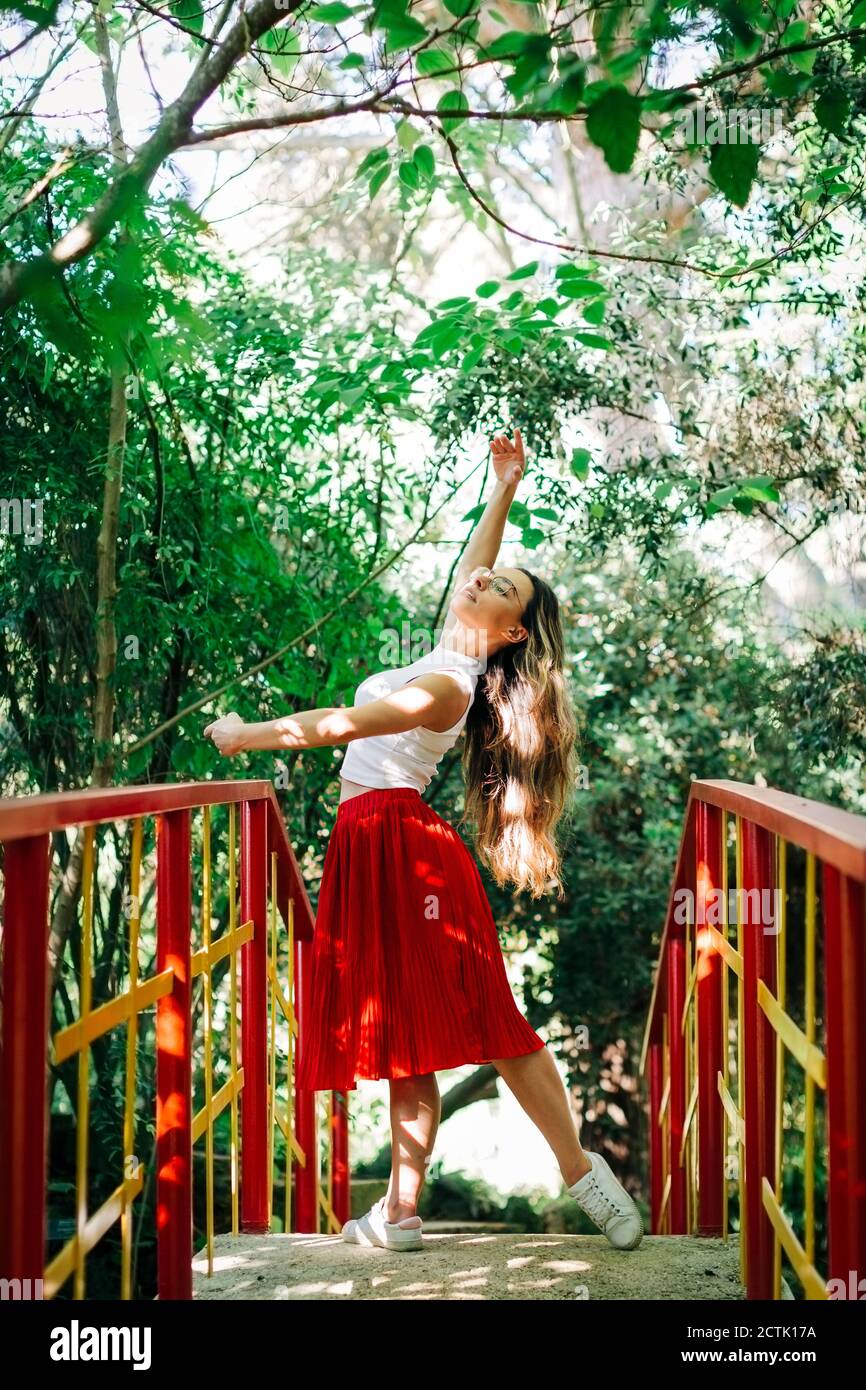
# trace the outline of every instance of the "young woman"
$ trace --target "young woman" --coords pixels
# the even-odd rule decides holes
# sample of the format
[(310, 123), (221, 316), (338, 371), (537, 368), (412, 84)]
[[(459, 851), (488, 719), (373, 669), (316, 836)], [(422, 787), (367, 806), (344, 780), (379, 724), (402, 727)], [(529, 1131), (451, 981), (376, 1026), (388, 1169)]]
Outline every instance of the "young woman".
[(441, 639), (431, 653), (406, 667), (374, 673), (358, 686), (353, 706), (304, 710), (264, 723), (245, 724), (235, 712), (213, 722), (203, 731), (226, 756), (247, 750), (313, 748), (346, 743), (340, 800), (323, 867), (312, 953), (310, 995), (299, 1042), (296, 1085), (306, 1089), (354, 1090), (357, 1078), (389, 1078), (393, 1168), (386, 1196), (342, 1229), (345, 1240), (395, 1249), (419, 1249), (422, 1223), (415, 1210), (433, 1150), (441, 1111), (436, 1072), (469, 1063), (492, 1063), (551, 1145), (568, 1191), (615, 1247), (632, 1250), (643, 1236), (639, 1210), (600, 1154), (582, 1149), (563, 1083), (551, 1053), (520, 1011), (511, 991), (492, 912), (475, 862), (457, 831), (421, 798), (442, 756), (464, 730), (465, 815), (476, 824), (475, 846), (496, 880), (538, 896), (554, 887), (562, 897), (555, 829), (574, 791), (576, 724), (568, 690), (558, 600), (544, 580), (522, 567), (494, 569), (512, 499), (525, 468), (524, 444), (518, 429), (512, 442), (501, 433), (490, 446), (496, 482), (458, 570)]

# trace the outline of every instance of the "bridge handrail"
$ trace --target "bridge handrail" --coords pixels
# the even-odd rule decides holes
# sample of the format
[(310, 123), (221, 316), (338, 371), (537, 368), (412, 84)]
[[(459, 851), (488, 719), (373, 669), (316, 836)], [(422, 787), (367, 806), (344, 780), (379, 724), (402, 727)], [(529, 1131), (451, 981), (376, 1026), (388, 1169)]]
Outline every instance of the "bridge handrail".
[[(212, 1273), (214, 1123), (222, 1110), (231, 1106), (233, 1233), (270, 1230), (275, 1127), (282, 1131), (286, 1155), (286, 1228), (290, 1230), (292, 1169), (295, 1173), (295, 1230), (317, 1231), (323, 1213), (328, 1231), (338, 1231), (349, 1213), (347, 1097), (330, 1093), (328, 1191), (321, 1186), (319, 1096), (294, 1088), (293, 1049), (302, 1032), (315, 918), (272, 783), (253, 779), (85, 789), (0, 800), (0, 844), (3, 848), (3, 1007), (0, 1073), (0, 1275), (14, 1288), (40, 1286), (43, 1297), (54, 1297), (69, 1277), (74, 1278), (76, 1299), (85, 1297), (85, 1258), (117, 1221), (121, 1226), (121, 1297), (131, 1297), (131, 1224), (135, 1201), (143, 1189), (143, 1165), (131, 1151), (134, 1131), (137, 1018), (144, 1009), (155, 1007), (157, 1252), (159, 1298), (189, 1298), (192, 1294), (192, 1150), (197, 1139), (207, 1144), (207, 1264)], [(90, 1046), (122, 1023), (127, 1025), (123, 1179), (97, 1212), (87, 1211)], [(127, 988), (91, 1008), (93, 899), (100, 890), (97, 826), (119, 822), (130, 835), (128, 948)], [(52, 1035), (50, 1014), (49, 909), (55, 831), (78, 829), (82, 868), (73, 924), (79, 931), (78, 1018)], [(72, 1238), (46, 1266), (48, 1151), (47, 1081), (49, 1049), (52, 1063), (77, 1059), (76, 1213)], [(138, 978), (143, 817), (155, 816), (156, 960), (152, 975)], [(211, 941), (211, 808), (227, 805), (228, 928)], [(213, 1089), (213, 969), (223, 960), (230, 962), (226, 1031), (230, 1033), (228, 1081)], [(193, 1114), (193, 1025), (191, 981), (204, 976), (204, 1108)], [(201, 949), (193, 949), (191, 815), (201, 814)], [(287, 1107), (277, 1100), (276, 1019), (285, 1025), (288, 1050)], [(288, 931), (287, 985), (278, 977), (277, 916)]]
[[(728, 1130), (737, 1141), (742, 1275), (750, 1298), (781, 1298), (781, 1254), (783, 1249), (808, 1298), (858, 1297), (844, 1290), (866, 1272), (866, 931), (866, 817), (774, 789), (724, 780), (696, 780), (691, 784), (667, 906), (639, 1064), (650, 1088), (650, 1187), (653, 1232), (728, 1235)], [(801, 1240), (782, 1203), (784, 1066), (787, 1057), (803, 1068), (805, 1095), (805, 1233)], [(787, 847), (804, 851), (805, 978), (801, 1028), (786, 1007)], [(815, 1089), (826, 1091), (828, 1276), (822, 1277), (815, 1265)], [(730, 1060), (729, 983), (733, 975), (737, 992), (736, 1067)], [(734, 817), (735, 892), (730, 891), (728, 817)], [(824, 999), (816, 999), (818, 941), (823, 949)], [(732, 897), (737, 934), (736, 944), (728, 937)], [(819, 1015), (825, 1027), (823, 1048), (816, 1036)], [(817, 930), (821, 868), (821, 932)]]
[(10, 843), (36, 835), (78, 826), (94, 825), (172, 811), (195, 810), (207, 806), (267, 801), (270, 847), (278, 853), (279, 877), (279, 901), (285, 903), (291, 895), (301, 905), (300, 921), (296, 920), (296, 933), (301, 940), (312, 939), (314, 913), (289, 840), (280, 806), (272, 783), (263, 779), (248, 779), (83, 789), (17, 798), (0, 798), (0, 843)]

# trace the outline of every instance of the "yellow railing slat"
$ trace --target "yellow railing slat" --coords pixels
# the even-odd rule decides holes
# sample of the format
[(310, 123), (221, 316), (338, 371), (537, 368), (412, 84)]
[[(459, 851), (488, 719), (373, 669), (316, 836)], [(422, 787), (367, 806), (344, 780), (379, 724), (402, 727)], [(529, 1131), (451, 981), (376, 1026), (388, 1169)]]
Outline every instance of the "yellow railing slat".
[(250, 921), (237, 928), (229, 928), (208, 947), (191, 954), (191, 978), (206, 972), (220, 960), (253, 938), (254, 923)]
[(78, 1234), (71, 1239), (46, 1266), (43, 1277), (43, 1295), (45, 1299), (53, 1298), (72, 1273), (83, 1265), (85, 1256), (92, 1250), (123, 1214), (124, 1210), (143, 1189), (143, 1169), (140, 1164), (136, 1174), (124, 1180), (97, 1210), (88, 1217)]
[(193, 1118), (191, 1126), (192, 1142), (195, 1143), (207, 1129), (209, 1116), (211, 1124), (228, 1104), (238, 1095), (243, 1088), (244, 1082), (244, 1071), (241, 1066), (236, 1073), (227, 1080), (211, 1098), (210, 1102), (200, 1109)]
[(744, 1119), (721, 1074), (717, 1073), (717, 1078), (719, 1094), (732, 1131), (740, 1145), (744, 1144)]
[(706, 929), (710, 935), (711, 942), (722, 958), (726, 966), (730, 969), (741, 979), (743, 975), (743, 963), (741, 955), (719, 931), (715, 926), (709, 923)]
[(772, 1224), (778, 1240), (784, 1248), (809, 1300), (827, 1300), (826, 1284), (807, 1256), (806, 1251), (797, 1238), (793, 1228), (778, 1202), (768, 1179), (764, 1176), (762, 1180), (762, 1202)]
[(151, 1006), (159, 999), (171, 993), (174, 980), (174, 971), (170, 968), (148, 978), (92, 1011), (83, 1018), (57, 1032), (52, 1040), (52, 1058), (54, 1062), (61, 1062), (88, 1046), (97, 1038), (135, 1016), (139, 1012)]
[(786, 1048), (802, 1067), (822, 1089), (826, 1089), (827, 1079), (826, 1059), (823, 1053), (815, 1044), (810, 1042), (805, 1034), (782, 1008), (763, 980), (758, 981), (758, 1002)]

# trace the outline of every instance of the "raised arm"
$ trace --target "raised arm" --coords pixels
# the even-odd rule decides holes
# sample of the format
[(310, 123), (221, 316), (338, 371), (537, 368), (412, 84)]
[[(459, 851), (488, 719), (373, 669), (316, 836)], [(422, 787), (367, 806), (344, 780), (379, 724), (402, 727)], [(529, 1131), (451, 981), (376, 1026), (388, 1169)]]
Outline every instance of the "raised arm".
[[(484, 510), (475, 527), (458, 565), (453, 582), (453, 589), (460, 588), (473, 570), (481, 566), (493, 568), (496, 563), (510, 507), (525, 469), (525, 453), (520, 429), (515, 429), (513, 442), (504, 434), (494, 435), (491, 445), (491, 458), (496, 478)], [(446, 630), (456, 619), (449, 609), (444, 625)]]
[(457, 680), (443, 672), (431, 672), (419, 677), (387, 696), (361, 706), (325, 707), (295, 712), (262, 723), (245, 723), (234, 711), (205, 727), (204, 735), (211, 737), (218, 750), (227, 756), (250, 750), (276, 749), (281, 750), (315, 748), (342, 744), (367, 736), (405, 732), (420, 725), (428, 727), (439, 725), (441, 732), (457, 723), (466, 705), (466, 693)]
[[(245, 723), (235, 711), (210, 723), (203, 732), (226, 757), (245, 750), (314, 748), (344, 743), (372, 735), (404, 732), (418, 726), (446, 730), (456, 723), (466, 706), (465, 692), (456, 680), (445, 673), (432, 673), (419, 677), (387, 697), (359, 707), (326, 707), (301, 711), (260, 723)], [(474, 568), (495, 566), (510, 506), (525, 469), (525, 453), (520, 429), (515, 429), (513, 443), (505, 433), (493, 436), (490, 454), (497, 479), (457, 569), (454, 587), (459, 587)], [(444, 628), (456, 620), (449, 611)]]

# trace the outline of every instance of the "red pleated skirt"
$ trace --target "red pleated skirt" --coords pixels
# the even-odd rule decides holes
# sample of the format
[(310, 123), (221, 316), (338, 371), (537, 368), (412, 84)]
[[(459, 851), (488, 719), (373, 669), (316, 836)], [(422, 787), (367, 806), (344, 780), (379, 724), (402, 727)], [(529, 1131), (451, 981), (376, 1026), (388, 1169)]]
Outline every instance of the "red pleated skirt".
[(374, 789), (340, 802), (326, 853), (311, 951), (304, 966), (309, 971), (299, 1032), (296, 1083), (302, 1089), (352, 1090), (358, 1079), (398, 1078), (534, 1052), (545, 1045), (520, 1011), (509, 985), (496, 925), (475, 861), (457, 831), (410, 787)]

